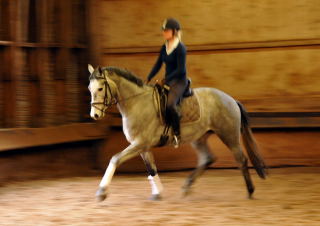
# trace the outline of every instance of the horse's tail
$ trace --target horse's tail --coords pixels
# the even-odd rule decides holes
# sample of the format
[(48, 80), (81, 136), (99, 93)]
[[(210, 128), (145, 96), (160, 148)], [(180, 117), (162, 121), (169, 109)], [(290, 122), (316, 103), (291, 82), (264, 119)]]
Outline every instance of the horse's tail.
[(243, 143), (247, 151), (250, 160), (257, 173), (261, 178), (265, 179), (267, 175), (266, 166), (266, 165), (262, 157), (259, 153), (258, 147), (256, 142), (253, 136), (252, 131), (249, 124), (249, 119), (248, 114), (245, 109), (241, 103), (237, 101), (237, 103), (240, 109), (241, 115), (241, 130)]

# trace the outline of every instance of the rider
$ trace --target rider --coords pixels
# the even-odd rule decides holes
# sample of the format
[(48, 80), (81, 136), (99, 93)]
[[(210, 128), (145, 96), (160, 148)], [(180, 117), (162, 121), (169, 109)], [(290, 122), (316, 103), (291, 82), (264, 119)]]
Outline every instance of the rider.
[(147, 79), (147, 83), (157, 74), (161, 67), (163, 62), (164, 62), (166, 66), (164, 82), (166, 86), (169, 90), (168, 95), (168, 99), (166, 111), (166, 123), (172, 126), (173, 130), (174, 136), (175, 147), (178, 147), (180, 142), (180, 117), (177, 111), (176, 105), (186, 89), (187, 85), (186, 68), (186, 48), (181, 41), (181, 28), (179, 23), (176, 19), (172, 18), (167, 18), (164, 22), (162, 27), (163, 35), (165, 42), (161, 48), (159, 56), (153, 68), (149, 74)]

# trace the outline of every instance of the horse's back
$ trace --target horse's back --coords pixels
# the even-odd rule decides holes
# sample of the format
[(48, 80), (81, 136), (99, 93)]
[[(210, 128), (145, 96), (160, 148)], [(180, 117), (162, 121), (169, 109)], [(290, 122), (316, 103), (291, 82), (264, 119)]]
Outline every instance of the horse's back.
[(240, 123), (240, 111), (236, 101), (231, 96), (224, 92), (218, 89), (214, 88), (204, 87), (196, 88), (195, 87), (194, 92), (198, 99), (201, 113), (201, 117), (205, 120), (207, 119), (211, 121), (215, 124), (215, 127), (217, 127), (218, 121), (225, 123), (231, 119), (232, 123)]
[(195, 88), (194, 91), (200, 101), (207, 105), (211, 105), (228, 104), (233, 104), (237, 105), (235, 99), (233, 98), (229, 95), (221, 90), (215, 88), (207, 87), (201, 87), (199, 88)]

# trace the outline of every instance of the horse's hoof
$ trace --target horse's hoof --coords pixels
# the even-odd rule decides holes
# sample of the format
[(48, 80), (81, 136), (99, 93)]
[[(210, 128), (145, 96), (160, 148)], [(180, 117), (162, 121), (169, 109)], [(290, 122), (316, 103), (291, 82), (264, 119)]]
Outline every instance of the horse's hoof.
[(162, 198), (160, 194), (153, 194), (149, 199), (149, 200), (156, 201), (160, 201)]
[(248, 194), (248, 199), (252, 200), (256, 199), (253, 197), (253, 193), (249, 193), (251, 194)]
[(97, 192), (96, 193), (96, 198), (98, 202), (101, 202), (105, 200), (107, 196), (106, 189), (104, 188), (99, 188)]
[(189, 186), (186, 186), (182, 187), (182, 197), (184, 197), (188, 196), (191, 192), (191, 190)]
[(252, 187), (248, 189), (248, 199), (255, 199), (253, 197), (254, 189), (255, 191), (254, 187)]

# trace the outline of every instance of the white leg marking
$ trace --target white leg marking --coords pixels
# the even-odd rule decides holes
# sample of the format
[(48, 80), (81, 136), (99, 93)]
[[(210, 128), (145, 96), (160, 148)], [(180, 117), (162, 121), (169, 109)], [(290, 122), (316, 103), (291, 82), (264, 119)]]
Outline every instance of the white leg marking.
[(162, 190), (163, 192), (163, 187), (159, 177), (158, 174), (154, 176), (154, 177), (150, 175), (149, 174), (148, 179), (151, 185), (152, 189), (152, 195), (156, 195), (161, 194)]
[(114, 163), (110, 162), (108, 167), (101, 181), (99, 186), (102, 188), (104, 188), (109, 185), (114, 174), (116, 167)]

